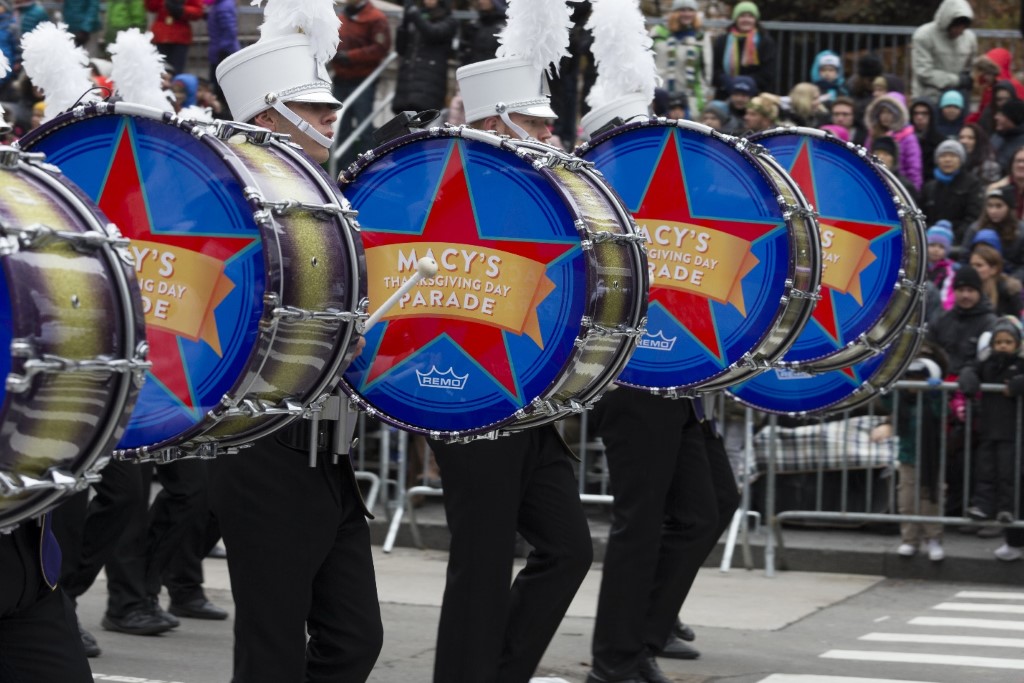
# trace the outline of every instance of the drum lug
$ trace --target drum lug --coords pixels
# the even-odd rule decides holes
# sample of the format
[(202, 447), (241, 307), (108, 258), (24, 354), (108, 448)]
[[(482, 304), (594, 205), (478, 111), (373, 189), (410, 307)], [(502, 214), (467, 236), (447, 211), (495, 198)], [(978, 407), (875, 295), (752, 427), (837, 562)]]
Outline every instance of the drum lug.
[(22, 153), (18, 150), (11, 147), (4, 146), (0, 148), (0, 167), (8, 169), (16, 169), (21, 161), (22, 157)]
[(17, 239), (12, 238), (0, 234), (0, 256), (7, 256), (19, 252), (19, 247)]

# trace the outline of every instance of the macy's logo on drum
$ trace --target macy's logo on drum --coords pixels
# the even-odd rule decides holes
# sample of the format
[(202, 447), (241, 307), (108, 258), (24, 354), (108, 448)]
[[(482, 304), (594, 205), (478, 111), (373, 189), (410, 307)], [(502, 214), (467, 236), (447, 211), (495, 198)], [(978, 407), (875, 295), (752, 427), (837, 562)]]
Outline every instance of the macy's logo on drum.
[(645, 348), (658, 351), (672, 351), (677, 337), (666, 338), (662, 330), (659, 330), (655, 336), (646, 331), (644, 336), (638, 341), (638, 348)]
[(419, 386), (423, 387), (440, 388), (458, 390), (464, 389), (469, 375), (468, 374), (461, 376), (456, 375), (452, 367), (442, 373), (433, 365), (431, 369), (428, 373), (422, 373), (416, 369)]

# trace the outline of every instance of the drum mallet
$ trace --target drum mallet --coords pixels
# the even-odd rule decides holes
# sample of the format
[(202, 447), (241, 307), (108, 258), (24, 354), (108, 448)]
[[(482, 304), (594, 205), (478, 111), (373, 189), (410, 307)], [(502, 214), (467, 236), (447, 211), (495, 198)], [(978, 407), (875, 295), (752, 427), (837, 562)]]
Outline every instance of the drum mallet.
[(366, 334), (384, 315), (395, 304), (424, 278), (432, 277), (437, 273), (438, 267), (436, 262), (428, 257), (422, 257), (417, 261), (416, 272), (375, 311), (362, 325), (361, 333)]

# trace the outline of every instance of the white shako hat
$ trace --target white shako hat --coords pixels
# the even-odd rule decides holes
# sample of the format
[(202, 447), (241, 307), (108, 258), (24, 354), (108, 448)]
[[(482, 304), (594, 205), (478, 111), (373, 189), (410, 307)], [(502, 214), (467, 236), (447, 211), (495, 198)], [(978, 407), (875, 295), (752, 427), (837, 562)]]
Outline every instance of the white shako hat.
[[(216, 69), (216, 76), (234, 118), (240, 121), (247, 121), (268, 108), (273, 108), (322, 146), (330, 148), (332, 140), (321, 134), (286, 106), (285, 102), (324, 103), (339, 109), (342, 105), (332, 94), (332, 85), (325, 63), (336, 54), (340, 21), (334, 11), (332, 0), (269, 0), (259, 41), (223, 59)], [(263, 0), (254, 0), (253, 5), (259, 5)]]
[(456, 75), (464, 102), (466, 122), (473, 122), (508, 112), (548, 118), (558, 118), (550, 105), (550, 97), (546, 73), (535, 66), (532, 60), (521, 58), (496, 58), (460, 67)]
[(592, 110), (580, 121), (585, 130), (590, 136), (616, 118), (625, 120), (649, 114), (648, 107), (653, 97), (658, 80), (651, 39), (647, 32), (643, 15), (636, 0), (592, 0), (592, 12), (586, 26), (594, 35), (592, 50), (599, 75), (586, 99)]
[(509, 0), (506, 25), (498, 35), (499, 46), (496, 58), (458, 68), (456, 75), (465, 108), (466, 121), (472, 123), (491, 116), (499, 116), (519, 137), (528, 138), (527, 133), (510, 119), (509, 114), (516, 113), (547, 118), (558, 118), (551, 108), (546, 71), (550, 68), (555, 71), (561, 58), (569, 55), (569, 30), (572, 25), (570, 9), (564, 0)]

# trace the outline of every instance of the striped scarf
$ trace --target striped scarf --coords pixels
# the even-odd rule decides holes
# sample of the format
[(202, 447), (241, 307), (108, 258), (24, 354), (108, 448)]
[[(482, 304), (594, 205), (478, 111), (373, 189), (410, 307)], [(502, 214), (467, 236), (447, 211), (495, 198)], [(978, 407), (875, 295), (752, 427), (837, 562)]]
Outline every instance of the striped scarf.
[[(758, 49), (759, 35), (757, 28), (745, 34), (738, 31), (734, 25), (727, 35), (723, 65), (726, 73), (730, 76), (739, 75), (741, 66), (746, 67), (759, 65)], [(739, 38), (745, 38), (742, 55), (740, 55)]]

